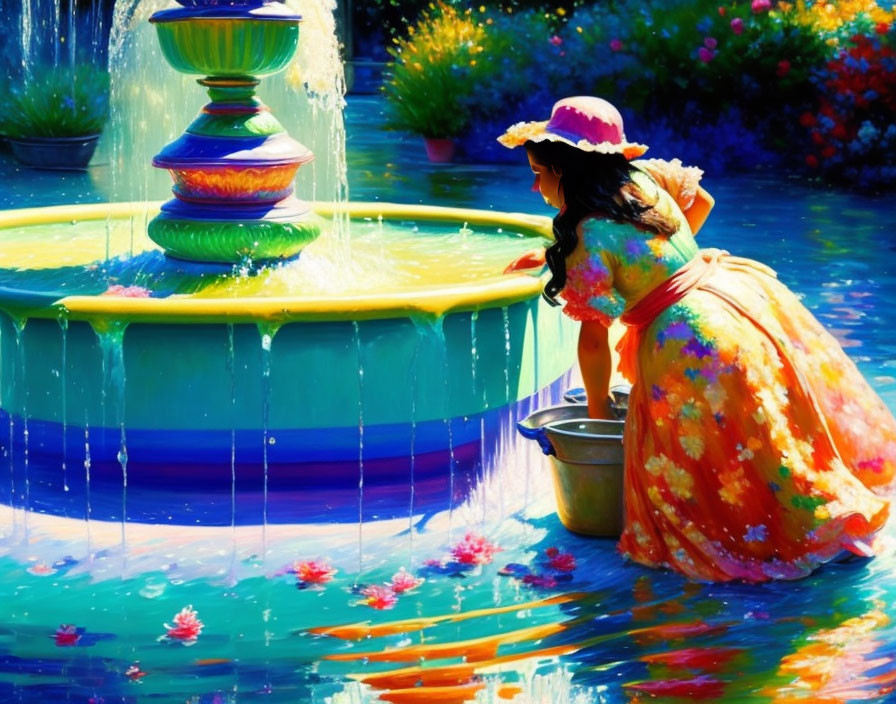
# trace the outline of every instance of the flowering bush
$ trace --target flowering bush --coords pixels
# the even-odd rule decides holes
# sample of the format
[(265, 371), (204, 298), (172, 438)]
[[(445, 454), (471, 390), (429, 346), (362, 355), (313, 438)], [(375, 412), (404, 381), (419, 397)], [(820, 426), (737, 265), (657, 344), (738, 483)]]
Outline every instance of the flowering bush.
[(896, 182), (892, 170), (893, 137), (893, 21), (896, 13), (870, 0), (841, 0), (837, 2), (746, 0), (622, 0), (551, 12), (494, 10), (483, 7), (461, 13), (443, 4), (423, 16), (394, 52), (394, 79), (385, 89), (392, 105), (420, 119), (393, 120), (394, 126), (423, 134), (459, 137), (461, 153), (482, 161), (518, 160), (518, 156), (499, 146), (494, 139), (513, 122), (546, 118), (555, 100), (566, 95), (587, 94), (605, 96), (622, 109), (629, 135), (651, 146), (651, 155), (682, 158), (717, 170), (791, 164), (833, 178)]
[(841, 48), (818, 76), (818, 110), (804, 113), (799, 120), (811, 135), (812, 146), (805, 158), (807, 165), (832, 180), (842, 180), (873, 188), (896, 183), (896, 45), (896, 30), (891, 26), (880, 27), (881, 31), (872, 35), (856, 34)]
[(469, 116), (463, 108), (465, 98), (475, 91), (492, 69), (488, 63), (480, 60), (486, 33), (483, 26), (475, 20), (470, 11), (460, 13), (452, 6), (441, 4), (423, 13), (417, 24), (408, 27), (408, 37), (394, 40), (396, 46), (388, 51), (392, 57), (384, 90), (389, 107), (389, 127), (412, 132), (428, 137), (452, 137), (461, 133), (469, 125)]

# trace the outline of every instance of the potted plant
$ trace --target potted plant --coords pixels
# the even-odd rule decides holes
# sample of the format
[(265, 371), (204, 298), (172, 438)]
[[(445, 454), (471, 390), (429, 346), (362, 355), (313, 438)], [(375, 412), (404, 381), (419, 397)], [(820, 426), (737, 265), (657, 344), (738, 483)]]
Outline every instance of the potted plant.
[(9, 90), (3, 101), (0, 112), (0, 132), (8, 141), (13, 154), (20, 163), (37, 168), (52, 169), (84, 169), (90, 161), (109, 111), (109, 77), (107, 72), (88, 64), (73, 66), (52, 66), (34, 69), (31, 79)]
[(424, 137), (428, 156), (434, 162), (451, 161), (454, 151), (454, 139), (468, 127), (470, 116), (463, 107), (465, 98), (485, 73), (494, 70), (482, 56), (486, 34), (484, 26), (470, 11), (460, 12), (452, 6), (440, 4), (431, 12), (425, 12), (415, 26), (410, 26), (408, 36), (396, 41), (396, 46), (389, 51), (392, 58), (387, 70), (388, 77), (383, 89), (389, 108), (388, 127), (418, 134)]

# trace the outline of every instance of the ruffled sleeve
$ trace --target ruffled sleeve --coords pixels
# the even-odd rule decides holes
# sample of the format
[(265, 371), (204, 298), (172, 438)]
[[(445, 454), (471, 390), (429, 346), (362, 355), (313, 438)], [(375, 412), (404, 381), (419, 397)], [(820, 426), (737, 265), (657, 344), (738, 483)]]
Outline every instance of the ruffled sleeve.
[(614, 287), (614, 267), (612, 255), (602, 246), (599, 228), (589, 227), (587, 220), (583, 227), (583, 240), (577, 248), (567, 259), (567, 281), (561, 294), (565, 302), (564, 313), (575, 320), (582, 321), (598, 321), (608, 326), (624, 312), (625, 300)]
[(679, 159), (668, 161), (660, 159), (646, 159), (632, 162), (645, 171), (666, 191), (671, 195), (682, 211), (688, 210), (693, 203), (696, 196), (698, 186), (703, 174), (701, 169), (691, 166), (685, 167)]

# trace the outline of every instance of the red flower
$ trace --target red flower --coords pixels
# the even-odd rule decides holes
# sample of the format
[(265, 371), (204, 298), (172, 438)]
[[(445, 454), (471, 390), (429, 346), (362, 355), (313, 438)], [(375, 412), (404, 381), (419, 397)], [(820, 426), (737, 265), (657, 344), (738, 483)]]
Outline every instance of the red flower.
[(805, 160), (806, 164), (812, 168), (817, 168), (819, 164), (817, 157), (811, 154), (806, 156)]
[(821, 155), (825, 158), (830, 158), (834, 156), (837, 152), (837, 148), (833, 145), (829, 145), (822, 150)]
[(125, 676), (126, 676), (132, 681), (138, 681), (147, 675), (147, 673), (141, 670), (138, 663), (133, 663), (135, 664), (130, 665), (125, 672)]
[(380, 610), (391, 609), (397, 602), (397, 597), (394, 591), (390, 587), (373, 585), (362, 589), (361, 593), (365, 598), (362, 603), (372, 608)]
[(549, 576), (531, 574), (527, 574), (522, 579), (522, 583), (528, 586), (538, 588), (554, 588), (557, 584), (555, 579)]
[(890, 26), (887, 22), (881, 22), (876, 25), (875, 29), (876, 33), (883, 35), (889, 32)]
[(559, 46), (563, 43), (563, 39), (557, 35), (554, 35), (550, 37), (548, 41), (554, 46)]
[(776, 72), (778, 77), (785, 77), (789, 73), (791, 69), (791, 63), (787, 60), (780, 60), (777, 65), (777, 70)]
[(571, 572), (575, 570), (577, 565), (575, 557), (570, 553), (564, 553), (560, 552), (555, 548), (549, 548), (546, 552), (549, 559), (548, 566), (552, 569), (561, 572)]
[(624, 46), (622, 40), (615, 38), (610, 41), (609, 46), (612, 51), (617, 52), (622, 50)]
[(494, 554), (502, 549), (482, 536), (472, 533), (467, 533), (462, 541), (453, 547), (451, 551), (452, 557), (459, 563), (466, 565), (484, 565), (492, 562)]
[(805, 112), (800, 116), (799, 120), (800, 124), (804, 127), (812, 127), (816, 125), (817, 121), (815, 115), (809, 112)]
[(337, 570), (333, 569), (326, 560), (304, 560), (302, 561), (296, 561), (293, 565), (292, 572), (296, 574), (298, 581), (308, 585), (313, 584), (324, 584), (331, 581)]
[(56, 646), (63, 647), (69, 647), (77, 645), (81, 638), (81, 634), (76, 626), (69, 624), (61, 624), (54, 634), (54, 641)]
[(195, 643), (202, 630), (204, 625), (198, 618), (198, 614), (189, 604), (175, 615), (174, 620), (174, 625), (164, 624), (164, 626), (167, 630), (166, 637), (169, 639), (177, 640), (189, 645)]
[(721, 6), (719, 7), (718, 8), (718, 14), (723, 17), (726, 15), (727, 11), (726, 7)]
[(411, 590), (419, 586), (424, 582), (424, 578), (417, 578), (407, 572), (403, 568), (392, 576), (390, 586), (392, 591), (396, 594), (400, 594)]
[(817, 130), (813, 130), (812, 135), (811, 133), (812, 140), (815, 144), (820, 145), (825, 145), (826, 141), (823, 135)]

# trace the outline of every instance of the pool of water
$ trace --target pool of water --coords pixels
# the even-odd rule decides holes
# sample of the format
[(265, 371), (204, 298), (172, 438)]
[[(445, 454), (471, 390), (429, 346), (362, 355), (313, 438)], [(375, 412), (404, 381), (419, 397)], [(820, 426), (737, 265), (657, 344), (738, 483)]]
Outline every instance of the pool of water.
[[(494, 463), (468, 478), (462, 492), (424, 514), (410, 507), (406, 516), (367, 516), (363, 524), (320, 522), (326, 503), (305, 523), (270, 526), (155, 526), (76, 520), (4, 510), (0, 522), (0, 702), (362, 702), (505, 701), (532, 702), (817, 702), (886, 701), (896, 685), (896, 565), (893, 523), (885, 532), (886, 551), (875, 560), (831, 563), (805, 580), (755, 586), (698, 584), (621, 561), (611, 540), (581, 538), (565, 531), (556, 519), (546, 463), (536, 447), (516, 441), (512, 422), (530, 408), (523, 404), (496, 430)], [(766, 173), (747, 176), (705, 175), (717, 205), (699, 241), (769, 263), (835, 334), (891, 408), (896, 408), (896, 267), (893, 263), (896, 213), (892, 200), (825, 190), (781, 174)], [(531, 175), (521, 153), (519, 166), (429, 165), (420, 145), (376, 132), (378, 100), (353, 97), (348, 109), (351, 198), (487, 208), (547, 214), (538, 196), (529, 192)], [(6, 208), (72, 200), (70, 182), (19, 175), (3, 197)], [(402, 568), (423, 581), (386, 609), (373, 608), (369, 586), (386, 583)], [(299, 589), (295, 561), (325, 560), (338, 572), (326, 583)], [(205, 627), (195, 640), (164, 636), (176, 613), (191, 604)], [(550, 548), (574, 556), (574, 570), (552, 569)], [(99, 186), (83, 198), (103, 200), (103, 166), (82, 177)], [(483, 545), (462, 544), (469, 531), (501, 549), (493, 554)], [(354, 498), (333, 496), (334, 509)]]
[(292, 260), (260, 267), (182, 261), (166, 257), (149, 239), (145, 232), (146, 214), (133, 216), (0, 228), (3, 244), (0, 254), (0, 288), (33, 292), (53, 292), (63, 295), (98, 295), (108, 292), (110, 286), (143, 288), (135, 294), (162, 297), (175, 294), (197, 298), (278, 297), (344, 299), (375, 293), (380, 295), (424, 293), (435, 288), (449, 289), (469, 283), (483, 284), (500, 280), (504, 268), (514, 258), (544, 242), (537, 237), (500, 227), (377, 218), (368, 217), (352, 220), (345, 237), (334, 236), (327, 221), (321, 235)]

